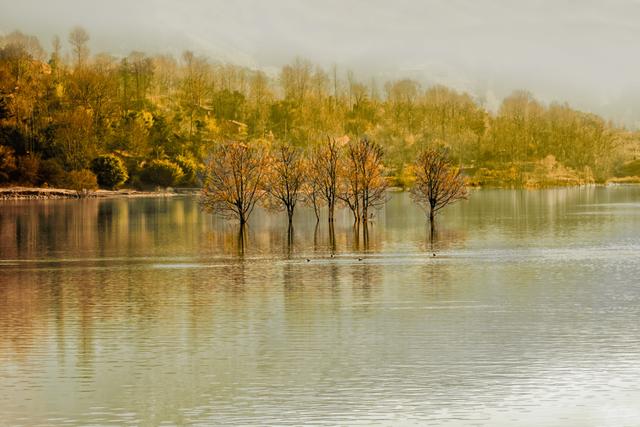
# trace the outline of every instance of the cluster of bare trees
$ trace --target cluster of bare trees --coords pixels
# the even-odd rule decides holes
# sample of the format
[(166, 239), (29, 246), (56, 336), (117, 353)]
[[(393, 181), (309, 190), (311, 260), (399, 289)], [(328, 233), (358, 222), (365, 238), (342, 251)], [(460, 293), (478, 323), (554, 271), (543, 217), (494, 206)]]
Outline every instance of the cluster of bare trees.
[(318, 222), (320, 218), (320, 208), (326, 205), (330, 224), (334, 222), (336, 205), (343, 204), (352, 211), (355, 224), (367, 222), (372, 215), (372, 209), (382, 206), (385, 202), (388, 183), (383, 163), (384, 151), (379, 144), (366, 138), (351, 140), (346, 136), (338, 138), (328, 138), (305, 151), (290, 143), (279, 142), (272, 144), (262, 141), (241, 142), (229, 141), (219, 144), (214, 150), (208, 163), (202, 193), (202, 205), (208, 211), (226, 217), (236, 217), (243, 226), (257, 203), (261, 202), (267, 209), (287, 211), (288, 223), (292, 224), (295, 207), (301, 202), (313, 206)]
[[(286, 211), (290, 229), (296, 206), (302, 202), (313, 207), (318, 222), (320, 218), (320, 207), (326, 206), (329, 225), (334, 225), (336, 206), (341, 205), (348, 207), (353, 214), (354, 224), (366, 224), (373, 215), (372, 210), (382, 207), (387, 199), (388, 178), (385, 174), (384, 151), (378, 143), (367, 138), (352, 140), (345, 136), (337, 138), (330, 137), (306, 151), (290, 143), (280, 142), (272, 144), (262, 140), (247, 142), (228, 141), (218, 145), (213, 152), (207, 166), (202, 193), (202, 205), (206, 211), (228, 218), (237, 218), (242, 229), (258, 202), (270, 210)], [(459, 169), (451, 164), (445, 149), (428, 148), (419, 153), (414, 166), (416, 180), (412, 192), (413, 199), (426, 210), (433, 234), (436, 214), (444, 207), (467, 196), (465, 185)]]

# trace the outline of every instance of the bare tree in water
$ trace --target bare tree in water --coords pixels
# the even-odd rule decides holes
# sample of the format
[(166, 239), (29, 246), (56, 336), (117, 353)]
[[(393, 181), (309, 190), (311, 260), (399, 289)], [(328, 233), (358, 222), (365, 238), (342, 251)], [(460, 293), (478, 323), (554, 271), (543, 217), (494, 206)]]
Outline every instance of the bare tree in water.
[[(321, 192), (320, 183), (315, 175), (312, 170), (308, 175), (302, 191), (304, 195), (304, 202), (309, 206), (313, 208), (316, 219), (316, 224), (319, 223), (320, 217), (319, 218), (320, 208), (324, 201)], [(308, 167), (310, 163), (308, 161), (307, 165)]]
[(439, 211), (445, 207), (462, 199), (466, 199), (468, 194), (463, 178), (460, 173), (459, 168), (452, 166), (445, 149), (427, 148), (420, 153), (415, 163), (415, 171), (416, 181), (411, 191), (412, 199), (427, 211), (430, 225), (431, 236), (432, 240), (435, 233), (435, 218)]
[(272, 152), (269, 171), (266, 181), (266, 190), (269, 196), (269, 200), (268, 207), (275, 209), (284, 209), (287, 213), (289, 226), (292, 225), (293, 216), (296, 205), (302, 197), (302, 189), (305, 179), (304, 160), (299, 149), (288, 143), (280, 143)]
[(366, 138), (363, 138), (349, 146), (349, 156), (355, 159), (356, 170), (360, 181), (360, 201), (359, 206), (361, 210), (361, 218), (364, 223), (368, 222), (370, 208), (380, 208), (386, 201), (386, 191), (388, 187), (388, 183), (387, 179), (384, 175), (384, 168), (383, 161), (384, 151), (379, 144)]
[(349, 141), (341, 162), (340, 179), (338, 198), (343, 201), (353, 214), (355, 223), (359, 224), (362, 220), (363, 224), (368, 221), (370, 208), (377, 208), (382, 206), (386, 200), (386, 191), (388, 184), (384, 172), (383, 158), (384, 152), (379, 144), (366, 138), (362, 138), (358, 140)]
[(263, 181), (267, 172), (268, 160), (264, 149), (255, 143), (249, 143), (230, 141), (218, 145), (214, 151), (207, 165), (205, 180), (201, 195), (201, 204), (204, 210), (226, 218), (238, 218), (241, 228), (245, 225), (256, 204), (266, 194), (262, 188)]
[(322, 198), (327, 203), (328, 209), (328, 219), (329, 223), (334, 223), (335, 209), (338, 196), (339, 170), (340, 149), (348, 142), (348, 137), (344, 136), (339, 138), (327, 138), (327, 141), (317, 145), (311, 154), (310, 159), (310, 173), (316, 189)]

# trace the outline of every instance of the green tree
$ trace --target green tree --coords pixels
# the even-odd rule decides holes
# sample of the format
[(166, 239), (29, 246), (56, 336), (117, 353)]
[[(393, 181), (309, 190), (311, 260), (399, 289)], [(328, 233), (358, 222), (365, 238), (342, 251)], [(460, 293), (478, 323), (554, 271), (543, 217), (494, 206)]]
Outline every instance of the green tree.
[(109, 189), (113, 189), (125, 182), (128, 178), (127, 170), (122, 160), (118, 157), (114, 155), (104, 155), (96, 157), (92, 162), (91, 168), (97, 179), (97, 183), (102, 187)]

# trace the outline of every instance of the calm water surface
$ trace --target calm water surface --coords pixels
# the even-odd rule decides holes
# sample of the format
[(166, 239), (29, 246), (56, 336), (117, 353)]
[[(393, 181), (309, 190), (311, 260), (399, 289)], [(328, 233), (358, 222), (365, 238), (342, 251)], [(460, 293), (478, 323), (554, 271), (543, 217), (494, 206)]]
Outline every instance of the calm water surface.
[(403, 194), (395, 194), (369, 228), (367, 240), (355, 237), (346, 211), (341, 214), (332, 240), (324, 222), (316, 229), (312, 212), (298, 211), (293, 236), (287, 236), (284, 216), (255, 213), (243, 243), (233, 225), (199, 212), (196, 198), (22, 202), (0, 202), (0, 425), (156, 425), (353, 424), (475, 426), (640, 426), (640, 186), (535, 191), (484, 190), (473, 193), (471, 199), (447, 210), (440, 222), (439, 240), (433, 251), (426, 239), (425, 215)]

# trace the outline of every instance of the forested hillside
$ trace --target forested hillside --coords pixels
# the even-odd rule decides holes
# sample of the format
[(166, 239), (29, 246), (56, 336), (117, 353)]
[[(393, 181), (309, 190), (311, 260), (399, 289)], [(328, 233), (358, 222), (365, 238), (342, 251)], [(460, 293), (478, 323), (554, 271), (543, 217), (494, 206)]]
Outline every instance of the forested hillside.
[(198, 173), (217, 143), (230, 140), (286, 141), (306, 149), (325, 140), (327, 136), (367, 137), (384, 147), (386, 172), (393, 185), (405, 186), (412, 182), (411, 164), (419, 149), (429, 145), (447, 146), (452, 159), (462, 168), (469, 182), (476, 185), (537, 186), (602, 182), (615, 176), (639, 176), (638, 134), (613, 126), (597, 115), (574, 110), (566, 104), (545, 105), (523, 90), (506, 97), (497, 112), (490, 112), (473, 96), (443, 86), (423, 87), (414, 80), (363, 81), (347, 70), (325, 69), (303, 59), (296, 59), (273, 75), (185, 52), (178, 58), (134, 52), (123, 58), (103, 53), (93, 54), (88, 50), (89, 34), (81, 28), (74, 28), (64, 42), (56, 38), (46, 50), (38, 39), (16, 31), (0, 39), (0, 183), (65, 187), (95, 185), (95, 173), (108, 154), (117, 157), (127, 171), (112, 184), (133, 187), (175, 186), (198, 187)]

